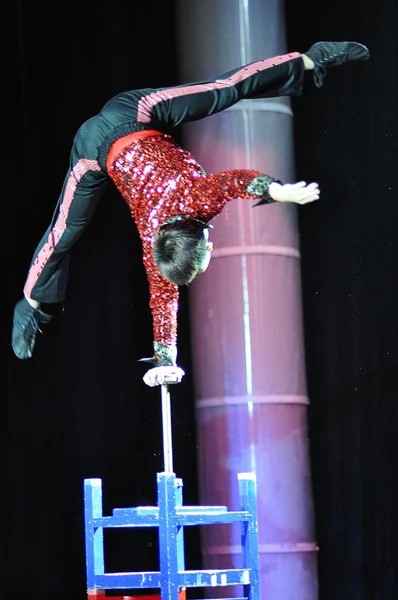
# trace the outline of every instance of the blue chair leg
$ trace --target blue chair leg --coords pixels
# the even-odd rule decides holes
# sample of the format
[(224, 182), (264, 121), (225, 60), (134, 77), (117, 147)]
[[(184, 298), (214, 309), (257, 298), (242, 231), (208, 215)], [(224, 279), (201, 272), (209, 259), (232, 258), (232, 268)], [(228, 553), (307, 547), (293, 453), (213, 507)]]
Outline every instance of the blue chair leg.
[[(177, 567), (179, 572), (185, 570), (185, 558), (184, 535), (184, 528), (181, 526), (177, 526)], [(182, 479), (175, 479), (176, 493), (176, 507), (183, 506), (183, 483)]]
[(95, 588), (95, 576), (104, 574), (104, 552), (103, 529), (93, 527), (91, 519), (103, 517), (102, 498), (102, 483), (100, 479), (88, 479), (84, 481), (84, 507), (85, 529), (86, 568), (87, 585), (87, 589), (91, 590)]
[(244, 596), (251, 600), (260, 600), (259, 554), (258, 549), (258, 529), (257, 516), (256, 493), (256, 479), (254, 473), (238, 473), (240, 504), (241, 510), (248, 511), (251, 516), (250, 521), (241, 524), (242, 542), (242, 567), (250, 570), (250, 584), (244, 586)]
[(160, 582), (161, 596), (162, 600), (178, 600), (179, 596), (178, 565), (177, 534), (176, 503), (176, 479), (174, 474), (170, 473), (157, 473), (159, 517), (159, 547), (160, 569)]

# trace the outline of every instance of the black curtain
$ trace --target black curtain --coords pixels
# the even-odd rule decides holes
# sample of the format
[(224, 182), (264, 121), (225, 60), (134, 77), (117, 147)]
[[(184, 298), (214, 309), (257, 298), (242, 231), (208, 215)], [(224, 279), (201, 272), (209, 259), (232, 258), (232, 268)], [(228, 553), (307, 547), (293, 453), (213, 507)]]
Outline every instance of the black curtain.
[(371, 52), (371, 61), (330, 72), (321, 90), (311, 90), (294, 101), (297, 177), (320, 183), (321, 201), (299, 212), (300, 222), (307, 367), (310, 402), (309, 423), (316, 515), (321, 600), (390, 600), (398, 598), (398, 454), (396, 442), (398, 427), (398, 314), (398, 171), (397, 167), (398, 149), (398, 5), (392, 0), (321, 3), (308, 0), (298, 13), (296, 3), (287, 0), (286, 9), (289, 47), (304, 49), (315, 39), (354, 39), (366, 44)]
[[(159, 392), (142, 384), (145, 367), (136, 360), (152, 353), (152, 334), (146, 281), (136, 229), (121, 198), (111, 186), (86, 232), (73, 251), (66, 308), (39, 337), (33, 358), (22, 362), (15, 359), (9, 344), (13, 306), (21, 294), (31, 255), (49, 221), (62, 183), (75, 130), (114, 94), (125, 89), (179, 84), (174, 3), (72, 1), (66, 4), (21, 0), (8, 5), (3, 22), (8, 34), (5, 62), (3, 153), (3, 238), (4, 310), (3, 363), (4, 367), (2, 505), (3, 574), (0, 581), (1, 596), (8, 600), (83, 600), (86, 596), (81, 484), (86, 476), (103, 478), (105, 509), (156, 502), (155, 472), (162, 470)], [(321, 91), (308, 87), (295, 104), (297, 178), (320, 181), (322, 195), (320, 202), (300, 210), (307, 363), (311, 407), (309, 420), (316, 516), (321, 600), (396, 600), (398, 596), (397, 505), (397, 452), (394, 438), (398, 423), (397, 310), (397, 96), (397, 11), (393, 1), (363, 4), (338, 0), (332, 5), (319, 5), (311, 0), (305, 6), (286, 0), (289, 49), (302, 51), (317, 39), (359, 39), (371, 48), (372, 61), (329, 74)], [(184, 481), (186, 503), (197, 503), (196, 443), (187, 291), (182, 289), (179, 317), (179, 362), (186, 371), (183, 385), (173, 388), (173, 428), (176, 472)], [(132, 534), (115, 533), (106, 538), (108, 566), (113, 569), (151, 569), (157, 566), (156, 535), (146, 530)], [(200, 567), (199, 535), (193, 530), (187, 538), (187, 567)]]

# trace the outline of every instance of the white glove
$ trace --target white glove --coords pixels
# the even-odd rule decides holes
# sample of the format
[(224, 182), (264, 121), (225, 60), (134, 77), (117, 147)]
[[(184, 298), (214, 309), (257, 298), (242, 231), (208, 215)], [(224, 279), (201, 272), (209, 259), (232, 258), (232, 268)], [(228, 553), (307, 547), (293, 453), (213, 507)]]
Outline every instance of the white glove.
[(302, 205), (309, 203), (319, 199), (320, 193), (319, 187), (317, 183), (311, 183), (307, 185), (306, 182), (302, 181), (294, 184), (285, 184), (283, 185), (276, 182), (272, 182), (269, 187), (269, 193), (276, 202), (287, 202), (296, 203)]
[(174, 366), (160, 366), (158, 367), (154, 367), (147, 371), (143, 378), (144, 383), (151, 387), (161, 385), (165, 382), (165, 377), (173, 377), (176, 383), (180, 383), (182, 378), (186, 374), (180, 367)]

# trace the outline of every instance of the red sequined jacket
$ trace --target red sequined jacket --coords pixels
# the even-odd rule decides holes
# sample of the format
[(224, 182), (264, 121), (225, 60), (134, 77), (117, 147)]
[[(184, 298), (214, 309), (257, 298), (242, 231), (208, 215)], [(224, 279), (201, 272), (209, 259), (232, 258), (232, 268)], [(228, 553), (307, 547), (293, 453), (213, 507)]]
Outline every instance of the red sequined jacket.
[(207, 222), (220, 213), (227, 202), (241, 197), (259, 201), (259, 203), (273, 202), (268, 193), (269, 184), (275, 179), (250, 170), (237, 170), (207, 175), (190, 153), (177, 145), (171, 136), (157, 133), (134, 141), (123, 148), (109, 167), (108, 171), (129, 207), (137, 226), (142, 242), (144, 263), (150, 287), (150, 306), (153, 318), (154, 342), (155, 355), (153, 360), (156, 365), (172, 365), (176, 363), (177, 349), (177, 334), (178, 286), (171, 283), (162, 277), (152, 257), (152, 243), (154, 234), (165, 221), (174, 215), (187, 215)]

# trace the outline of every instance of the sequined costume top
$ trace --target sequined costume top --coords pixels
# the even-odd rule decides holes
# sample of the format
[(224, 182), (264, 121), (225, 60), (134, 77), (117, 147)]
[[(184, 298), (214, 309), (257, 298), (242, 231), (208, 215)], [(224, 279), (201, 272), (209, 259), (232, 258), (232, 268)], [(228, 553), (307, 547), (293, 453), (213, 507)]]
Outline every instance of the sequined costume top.
[(178, 287), (163, 278), (154, 262), (152, 254), (152, 244), (154, 235), (161, 225), (172, 216), (185, 215), (208, 222), (221, 212), (227, 202), (237, 198), (246, 198), (259, 201), (263, 203), (272, 201), (268, 193), (269, 184), (275, 179), (250, 170), (237, 170), (207, 175), (190, 153), (177, 145), (171, 136), (158, 133), (136, 140), (126, 146), (117, 156), (109, 168), (109, 173), (127, 204), (135, 221), (141, 238), (143, 249), (143, 259), (150, 287), (150, 307), (152, 312), (154, 336), (154, 362), (158, 365), (168, 365), (175, 364), (177, 352), (177, 331)]

